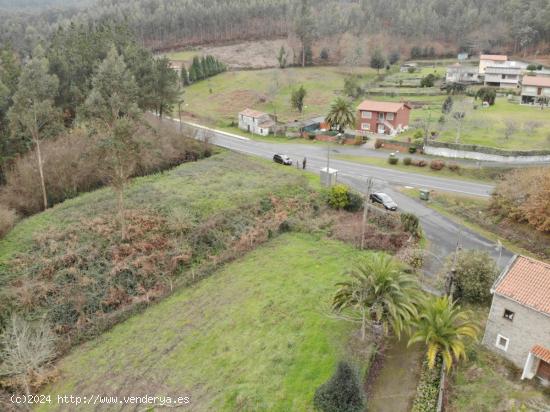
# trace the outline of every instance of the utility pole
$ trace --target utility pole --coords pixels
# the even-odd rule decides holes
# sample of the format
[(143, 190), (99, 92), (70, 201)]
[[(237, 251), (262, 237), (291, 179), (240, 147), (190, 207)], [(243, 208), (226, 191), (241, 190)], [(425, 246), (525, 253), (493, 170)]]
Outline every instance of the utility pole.
[(456, 272), (456, 268), (458, 257), (458, 253), (461, 249), (461, 235), (462, 231), (459, 230), (453, 259), (453, 263), (450, 271), (447, 276), (445, 291), (446, 295), (452, 300), (454, 289), (454, 281)]
[(361, 250), (365, 249), (364, 248), (365, 239), (366, 225), (368, 217), (369, 205), (368, 203), (372, 189), (373, 185), (373, 180), (370, 176), (367, 180), (367, 188), (365, 197), (364, 202), (363, 218), (362, 222), (361, 241)]

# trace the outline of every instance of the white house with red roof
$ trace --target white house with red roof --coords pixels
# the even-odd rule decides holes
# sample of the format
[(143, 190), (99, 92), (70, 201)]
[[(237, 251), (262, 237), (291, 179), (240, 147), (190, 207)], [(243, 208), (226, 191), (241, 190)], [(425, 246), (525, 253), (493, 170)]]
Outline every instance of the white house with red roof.
[(239, 113), (238, 118), (238, 127), (241, 129), (251, 133), (266, 136), (273, 132), (276, 125), (276, 121), (268, 114), (263, 112), (247, 108)]
[(536, 377), (545, 384), (550, 384), (550, 264), (523, 256), (514, 256), (494, 284), (491, 290), (493, 297), (492, 303), (483, 340), (484, 345), (508, 359), (522, 370), (522, 379), (532, 379)]

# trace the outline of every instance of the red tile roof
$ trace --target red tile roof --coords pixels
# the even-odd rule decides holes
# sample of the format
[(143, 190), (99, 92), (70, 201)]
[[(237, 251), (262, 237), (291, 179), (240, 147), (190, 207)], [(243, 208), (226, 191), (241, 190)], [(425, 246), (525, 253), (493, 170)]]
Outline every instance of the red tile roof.
[(539, 345), (534, 345), (530, 352), (537, 357), (545, 362), (550, 363), (550, 350), (543, 347)]
[(522, 256), (517, 256), (507, 270), (497, 281), (494, 290), (495, 293), (513, 300), (523, 305), (544, 313), (550, 315), (550, 265), (544, 262)]
[(524, 77), (523, 75), (522, 85), (527, 86), (529, 86), (550, 87), (550, 77), (540, 76), (533, 76), (525, 75)]
[(503, 61), (507, 61), (508, 59), (506, 55), (497, 55), (483, 54), (485, 55), (480, 55), (480, 60)]
[(410, 109), (412, 108), (406, 103), (392, 102), (384, 102), (378, 101), (366, 100), (359, 104), (358, 109), (360, 111), (386, 112), (393, 113), (397, 113), (401, 108), (406, 107)]
[(247, 108), (238, 114), (249, 117), (258, 118), (262, 116), (266, 115), (266, 113), (258, 111), (251, 109)]

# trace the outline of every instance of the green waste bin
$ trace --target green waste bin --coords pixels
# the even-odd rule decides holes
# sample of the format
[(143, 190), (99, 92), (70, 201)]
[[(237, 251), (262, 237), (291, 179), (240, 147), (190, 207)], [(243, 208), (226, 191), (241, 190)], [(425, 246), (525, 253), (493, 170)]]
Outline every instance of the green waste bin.
[(429, 199), (430, 191), (426, 189), (421, 189), (420, 192), (420, 199), (423, 200), (428, 201)]

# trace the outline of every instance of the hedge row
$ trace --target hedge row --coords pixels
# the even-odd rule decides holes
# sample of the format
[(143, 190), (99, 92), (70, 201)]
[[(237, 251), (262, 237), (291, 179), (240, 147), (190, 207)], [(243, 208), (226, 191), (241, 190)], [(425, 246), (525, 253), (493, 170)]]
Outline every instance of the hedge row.
[(412, 408), (412, 412), (436, 412), (439, 393), (440, 377), (441, 367), (442, 363), (439, 357), (433, 369), (430, 369), (426, 360), (423, 362), (421, 374)]

